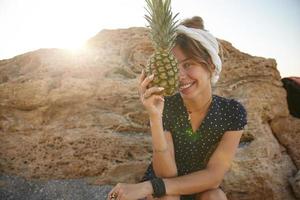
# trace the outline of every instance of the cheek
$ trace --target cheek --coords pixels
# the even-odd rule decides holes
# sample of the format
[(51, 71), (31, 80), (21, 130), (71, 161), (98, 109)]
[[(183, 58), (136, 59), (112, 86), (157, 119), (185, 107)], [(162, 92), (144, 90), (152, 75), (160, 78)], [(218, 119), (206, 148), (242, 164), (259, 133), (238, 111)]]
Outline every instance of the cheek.
[(199, 69), (195, 68), (193, 69), (192, 69), (188, 72), (189, 76), (193, 78), (194, 79), (201, 79), (203, 75), (201, 71)]
[(188, 74), (190, 78), (203, 82), (204, 81), (206, 81), (210, 79), (210, 75), (209, 72), (204, 71), (200, 70), (191, 70)]

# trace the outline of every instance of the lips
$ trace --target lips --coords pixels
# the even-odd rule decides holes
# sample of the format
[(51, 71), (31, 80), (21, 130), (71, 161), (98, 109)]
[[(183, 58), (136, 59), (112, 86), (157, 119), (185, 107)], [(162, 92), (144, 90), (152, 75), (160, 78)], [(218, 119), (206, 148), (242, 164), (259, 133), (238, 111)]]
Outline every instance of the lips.
[(191, 82), (189, 83), (181, 83), (179, 89), (179, 90), (183, 90), (188, 88), (192, 86), (194, 83), (195, 82)]

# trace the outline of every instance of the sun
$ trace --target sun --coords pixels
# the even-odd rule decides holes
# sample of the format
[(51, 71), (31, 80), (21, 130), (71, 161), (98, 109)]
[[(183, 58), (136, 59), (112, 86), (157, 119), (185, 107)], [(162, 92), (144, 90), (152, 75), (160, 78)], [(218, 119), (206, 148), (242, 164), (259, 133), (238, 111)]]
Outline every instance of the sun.
[[(111, 29), (126, 28), (134, 25), (128, 17), (135, 19), (142, 19), (144, 25), (143, 12), (143, 6), (144, 2), (140, 0), (125, 1), (121, 0), (114, 1), (90, 0), (42, 0), (29, 0), (23, 1), (19, 0), (3, 1), (0, 0), (0, 24), (3, 26), (0, 32), (0, 43), (1, 45), (0, 56), (11, 57), (15, 55), (43, 48), (58, 48), (67, 49), (72, 52), (76, 52), (81, 51), (86, 41), (93, 37), (104, 29)], [(135, 16), (135, 11), (140, 12), (140, 17)], [(134, 7), (134, 12), (129, 11), (128, 9)]]
[[(89, 5), (84, 1), (66, 1), (53, 0), (51, 1), (30, 1), (27, 4), (20, 2), (19, 8), (29, 7), (26, 9), (21, 9), (19, 15), (16, 17), (23, 22), (16, 30), (12, 31), (14, 33), (23, 33), (15, 37), (14, 43), (19, 46), (24, 46), (31, 49), (48, 48), (59, 48), (68, 50), (75, 53), (83, 50), (86, 41), (100, 31), (101, 27), (101, 17), (94, 16), (97, 11), (101, 6), (99, 1), (93, 1), (93, 5)], [(27, 10), (27, 12), (23, 14), (23, 10)]]

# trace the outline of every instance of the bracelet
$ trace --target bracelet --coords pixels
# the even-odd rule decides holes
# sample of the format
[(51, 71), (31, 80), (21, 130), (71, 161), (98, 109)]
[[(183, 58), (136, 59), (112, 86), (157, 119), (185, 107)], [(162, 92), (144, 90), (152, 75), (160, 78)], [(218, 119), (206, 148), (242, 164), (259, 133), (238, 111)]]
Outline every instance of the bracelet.
[(167, 146), (165, 149), (161, 150), (153, 149), (153, 152), (158, 153), (163, 153), (168, 151), (168, 150)]
[(152, 184), (153, 192), (152, 196), (156, 198), (157, 197), (161, 197), (165, 195), (166, 195), (166, 190), (165, 185), (162, 179), (160, 178), (155, 178), (150, 180), (151, 184)]

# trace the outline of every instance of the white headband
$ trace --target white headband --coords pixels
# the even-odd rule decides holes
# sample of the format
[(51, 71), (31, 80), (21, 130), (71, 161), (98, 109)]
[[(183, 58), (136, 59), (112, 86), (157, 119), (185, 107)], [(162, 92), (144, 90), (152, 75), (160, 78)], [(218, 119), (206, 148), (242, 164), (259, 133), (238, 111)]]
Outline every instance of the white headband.
[(210, 33), (206, 31), (200, 29), (192, 28), (187, 27), (183, 25), (179, 25), (177, 28), (177, 33), (181, 33), (187, 36), (200, 42), (202, 46), (206, 49), (210, 56), (214, 65), (215, 65), (215, 71), (212, 77), (211, 81), (213, 85), (218, 81), (222, 68), (222, 63), (220, 58), (218, 54), (219, 52), (219, 47), (218, 42), (214, 36)]

